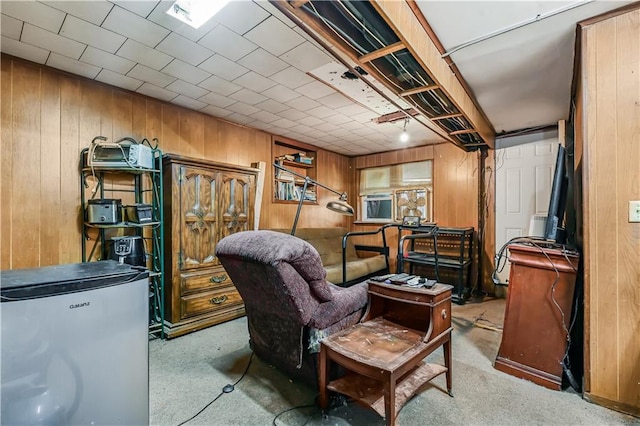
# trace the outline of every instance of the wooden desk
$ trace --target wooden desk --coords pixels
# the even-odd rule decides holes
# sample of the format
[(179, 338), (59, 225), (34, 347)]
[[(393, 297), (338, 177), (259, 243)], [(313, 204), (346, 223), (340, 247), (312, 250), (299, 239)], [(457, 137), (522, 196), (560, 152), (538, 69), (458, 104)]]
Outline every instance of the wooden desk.
[(520, 378), (526, 379), (550, 389), (561, 390), (563, 370), (562, 364), (567, 346), (567, 332), (572, 313), (574, 287), (579, 258), (578, 253), (555, 248), (537, 247), (520, 244), (509, 244), (511, 266), (510, 271), (509, 286), (501, 344), (494, 365), (496, 369)]
[[(394, 425), (397, 413), (422, 385), (440, 374), (445, 373), (447, 390), (451, 396), (451, 286), (437, 283), (432, 289), (418, 289), (369, 281), (369, 302), (367, 311), (361, 322), (350, 328), (332, 335), (321, 341), (319, 382), (320, 392), (320, 406), (325, 410), (328, 406), (328, 390), (345, 394), (369, 406), (386, 419), (387, 425)], [(428, 364), (423, 362), (424, 357), (443, 345), (445, 365)], [(335, 362), (350, 372), (345, 376), (328, 383), (329, 362)]]

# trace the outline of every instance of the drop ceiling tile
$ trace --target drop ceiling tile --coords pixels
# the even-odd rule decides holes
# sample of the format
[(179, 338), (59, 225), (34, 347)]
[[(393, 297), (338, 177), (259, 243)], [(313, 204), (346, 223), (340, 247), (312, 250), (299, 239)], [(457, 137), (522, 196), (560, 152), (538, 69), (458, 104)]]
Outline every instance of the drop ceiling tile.
[(306, 42), (298, 46), (279, 56), (284, 61), (304, 72), (308, 72), (331, 62), (333, 62), (332, 58), (312, 44), (308, 42)]
[(254, 105), (267, 99), (266, 97), (260, 94), (245, 88), (242, 89), (230, 95), (230, 97), (239, 101), (244, 102), (251, 105)]
[(291, 89), (295, 89), (305, 84), (311, 83), (315, 80), (294, 67), (287, 67), (287, 68), (270, 76), (271, 79)]
[(232, 1), (216, 14), (214, 18), (219, 22), (222, 22), (228, 28), (239, 34), (243, 35), (250, 30), (269, 17), (269, 13), (251, 1)]
[(283, 111), (279, 113), (281, 117), (284, 117), (292, 120), (295, 121), (301, 120), (309, 117), (307, 113), (290, 108), (290, 109)]
[(317, 99), (316, 100), (320, 103), (331, 108), (336, 109), (346, 106), (349, 106), (353, 104), (353, 101), (349, 99), (345, 96), (340, 93), (335, 92)]
[(312, 99), (317, 100), (328, 95), (336, 93), (334, 89), (321, 82), (313, 80), (313, 82), (304, 85), (296, 89), (296, 91)]
[[(345, 129), (352, 131), (356, 129), (361, 128), (362, 124), (358, 122), (354, 121), (350, 118), (349, 117), (349, 121), (344, 123), (341, 123), (340, 126)], [(334, 115), (336, 116), (329, 117), (332, 118), (336, 117), (340, 117), (343, 115), (339, 114)], [(330, 121), (334, 124), (339, 124), (332, 121)]]
[(260, 108), (271, 113), (278, 114), (283, 111), (288, 109), (289, 107), (279, 102), (275, 101), (271, 99), (268, 99), (255, 105), (255, 106)]
[(201, 109), (200, 111), (209, 115), (220, 118), (224, 118), (232, 114), (232, 112), (212, 105), (207, 105), (207, 106)]
[(287, 64), (263, 49), (258, 48), (239, 60), (238, 63), (266, 77), (268, 77), (288, 67)]
[(301, 96), (286, 102), (289, 107), (303, 111), (306, 111), (316, 107), (321, 106), (321, 104), (312, 99), (305, 96)]
[(326, 134), (323, 132), (319, 130), (314, 129), (314, 130), (308, 133), (307, 132), (307, 136), (315, 138), (319, 140), (321, 139), (319, 138), (325, 137)]
[(305, 134), (314, 131), (314, 129), (308, 126), (306, 126), (302, 124), (297, 124), (299, 125), (294, 126), (289, 130), (302, 134)]
[(170, 31), (129, 11), (115, 5), (110, 12), (102, 25), (102, 27), (135, 40), (148, 46), (154, 47), (168, 35)]
[(109, 0), (112, 2), (123, 8), (124, 8), (143, 17), (147, 17), (155, 7), (158, 2), (157, 0), (134, 1), (128, 0)]
[(330, 116), (335, 114), (335, 111), (323, 105), (320, 106), (309, 110), (307, 112), (311, 115), (318, 118), (323, 119)]
[(309, 126), (315, 126), (324, 123), (324, 120), (322, 120), (316, 117), (312, 116), (307, 116), (307, 117), (296, 120), (297, 121), (302, 124)]
[(81, 19), (92, 23), (96, 25), (100, 25), (104, 21), (110, 10), (114, 7), (113, 3), (105, 1), (80, 1), (76, 0), (68, 1), (63, 1), (56, 0), (43, 2), (50, 6)]
[(105, 68), (120, 74), (126, 74), (137, 64), (134, 62), (116, 55), (113, 55), (90, 46), (88, 46), (80, 57), (80, 61), (94, 65), (103, 68)]
[[(323, 51), (326, 50), (322, 46), (301, 28), (299, 27), (294, 27), (294, 30), (302, 37), (307, 41), (315, 46), (319, 49)], [(327, 46), (328, 46), (332, 48), (335, 46), (331, 43), (330, 44), (327, 40), (324, 40)]]
[(19, 20), (3, 14), (0, 17), (0, 35), (17, 40), (19, 40), (22, 30), (23, 22)]
[(379, 132), (376, 132), (376, 131), (366, 127), (361, 127), (363, 128), (353, 130), (352, 133), (353, 133), (360, 136), (368, 136), (377, 134)]
[(246, 104), (242, 102), (237, 102), (227, 107), (228, 110), (248, 116), (258, 112), (261, 111), (260, 109), (255, 107), (251, 105)]
[(267, 90), (263, 91), (262, 94), (279, 102), (286, 102), (301, 96), (301, 94), (284, 86), (280, 85), (277, 85)]
[(365, 114), (369, 114), (373, 118), (379, 115), (373, 112), (366, 108), (360, 105), (354, 103), (345, 107), (336, 108), (336, 112), (350, 117), (352, 118), (356, 115)]
[(132, 70), (127, 73), (128, 76), (134, 78), (147, 82), (159, 87), (165, 87), (177, 79), (176, 78), (150, 68), (140, 64), (136, 64)]
[(211, 76), (211, 74), (187, 63), (183, 62), (178, 59), (175, 59), (161, 70), (162, 72), (175, 77), (186, 81), (192, 84), (198, 84)]
[(194, 110), (199, 110), (206, 107), (208, 105), (202, 102), (183, 95), (179, 95), (171, 100), (171, 103), (175, 104)]
[(235, 123), (244, 124), (246, 125), (254, 121), (256, 121), (251, 117), (249, 117), (242, 114), (236, 113), (234, 113), (224, 118)]
[(234, 83), (254, 91), (257, 92), (262, 92), (276, 85), (276, 83), (252, 71), (251, 71), (235, 79), (233, 82)]
[(198, 84), (199, 86), (215, 92), (224, 96), (228, 96), (236, 92), (242, 88), (242, 87), (232, 83), (217, 76), (214, 75)]
[(159, 43), (156, 49), (175, 57), (196, 67), (208, 58), (214, 55), (214, 53), (208, 49), (176, 33), (172, 33)]
[(276, 7), (269, 2), (271, 1), (265, 0), (254, 0), (258, 5), (270, 14), (278, 18), (281, 22), (285, 23), (288, 27), (295, 27), (295, 23), (294, 23)]
[(211, 19), (202, 25), (200, 28), (196, 29), (185, 23), (168, 15), (166, 11), (170, 9), (175, 1), (176, 0), (163, 0), (157, 4), (153, 11), (148, 15), (147, 19), (159, 25), (185, 37), (192, 41), (196, 42), (211, 30), (219, 24), (213, 19)]
[(334, 131), (339, 129), (339, 127), (330, 123), (326, 122), (319, 125), (313, 126), (317, 129), (325, 132)]
[(292, 29), (273, 16), (270, 17), (248, 32), (244, 36), (275, 56), (279, 56), (306, 41)]
[(199, 100), (219, 108), (225, 108), (232, 104), (238, 102), (234, 99), (231, 99), (225, 96), (215, 93), (211, 92), (197, 99)]
[(117, 55), (145, 65), (155, 70), (159, 70), (165, 67), (173, 58), (170, 56), (155, 50), (143, 44), (129, 38), (117, 52)]
[(252, 122), (251, 125), (254, 128), (268, 132), (274, 127), (267, 123), (257, 120)]
[(1, 12), (9, 16), (33, 25), (43, 29), (57, 34), (61, 27), (66, 14), (43, 3), (28, 1), (1, 1)]
[(41, 64), (45, 63), (50, 53), (50, 51), (3, 36), (1, 37), (0, 50), (5, 53)]
[(276, 122), (270, 123), (275, 126), (287, 129), (291, 128), (297, 125), (297, 123), (291, 120), (284, 118), (279, 118), (281, 119), (274, 121)]
[(95, 66), (84, 63), (56, 53), (52, 52), (46, 62), (46, 65), (55, 68), (88, 78), (94, 79), (101, 69)]
[[(353, 115), (348, 115), (354, 120), (363, 123), (367, 122), (371, 122), (371, 120), (377, 117), (378, 117), (378, 115), (370, 111), (366, 111), (361, 113)], [(342, 113), (342, 110), (338, 112)]]
[(255, 50), (257, 46), (231, 30), (222, 25), (218, 25), (198, 41), (199, 44), (215, 52), (220, 54), (233, 61), (236, 61)]
[(149, 83), (145, 83), (137, 89), (136, 92), (149, 96), (153, 98), (165, 101), (169, 101), (179, 95), (178, 94), (157, 86)]
[(165, 87), (167, 89), (194, 99), (197, 99), (209, 93), (209, 91), (195, 85), (189, 83), (182, 80), (177, 80)]
[(134, 91), (141, 86), (143, 82), (139, 80), (117, 73), (111, 71), (104, 68), (95, 78), (96, 80), (115, 86), (132, 91)]
[(271, 123), (281, 118), (281, 117), (277, 115), (267, 111), (262, 110), (258, 112), (250, 115), (253, 117), (265, 123)]
[(336, 125), (342, 125), (346, 123), (353, 122), (350, 117), (340, 114), (336, 114), (334, 115), (326, 118), (326, 121)]
[(233, 80), (248, 72), (248, 69), (230, 60), (219, 54), (215, 54), (197, 66), (200, 68), (229, 81)]
[(78, 59), (82, 53), (86, 46), (86, 45), (50, 32), (38, 27), (25, 23), (20, 41), (55, 52), (73, 59)]
[(331, 130), (330, 134), (336, 137), (343, 138), (349, 138), (353, 136), (354, 135), (350, 132), (344, 129), (340, 128), (337, 129), (332, 131)]
[(114, 33), (110, 31), (88, 22), (68, 15), (60, 31), (61, 35), (79, 42), (84, 43), (110, 53), (115, 53), (122, 45), (125, 42), (126, 38), (119, 34)]

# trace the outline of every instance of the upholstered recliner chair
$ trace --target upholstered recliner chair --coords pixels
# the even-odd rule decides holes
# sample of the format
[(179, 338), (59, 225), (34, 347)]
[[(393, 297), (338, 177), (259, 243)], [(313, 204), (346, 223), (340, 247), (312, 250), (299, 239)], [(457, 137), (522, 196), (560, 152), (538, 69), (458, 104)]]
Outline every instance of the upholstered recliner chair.
[(367, 301), (367, 284), (362, 282), (346, 289), (325, 281), (326, 274), (319, 255), (315, 248), (305, 241), (293, 236), (268, 230), (238, 232), (224, 238), (216, 246), (216, 254), (238, 290), (245, 303), (251, 347), (257, 356), (294, 378), (301, 379), (314, 387), (317, 383), (317, 362), (314, 354), (318, 352), (320, 339), (357, 323), (363, 314)]

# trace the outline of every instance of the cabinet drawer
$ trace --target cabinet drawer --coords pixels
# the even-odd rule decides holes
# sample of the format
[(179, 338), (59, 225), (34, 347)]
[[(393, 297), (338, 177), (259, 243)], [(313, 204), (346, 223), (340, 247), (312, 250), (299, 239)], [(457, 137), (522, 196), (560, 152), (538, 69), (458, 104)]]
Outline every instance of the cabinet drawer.
[(228, 308), (236, 308), (244, 303), (238, 292), (233, 286), (218, 288), (214, 291), (189, 296), (181, 297), (181, 319), (185, 319), (191, 317), (207, 313), (224, 310)]
[(208, 290), (213, 290), (217, 288), (226, 287), (233, 283), (226, 272), (223, 268), (217, 268), (203, 273), (203, 272), (188, 274), (180, 274), (181, 287), (180, 291), (181, 295), (186, 295)]

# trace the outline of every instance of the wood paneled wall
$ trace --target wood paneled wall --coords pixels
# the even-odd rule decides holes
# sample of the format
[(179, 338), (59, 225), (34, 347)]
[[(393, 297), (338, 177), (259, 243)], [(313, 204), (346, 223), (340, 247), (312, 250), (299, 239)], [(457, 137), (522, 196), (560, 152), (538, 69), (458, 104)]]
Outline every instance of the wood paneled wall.
[[(480, 191), (480, 170), (481, 164), (479, 152), (466, 152), (450, 143), (439, 144), (357, 157), (352, 158), (352, 173), (350, 193), (358, 195), (358, 170), (363, 168), (433, 159), (434, 218), (440, 227), (465, 227), (472, 226), (477, 233), (479, 229)], [(395, 270), (395, 261), (397, 242), (397, 232), (389, 232), (392, 264), (392, 270)], [(376, 224), (361, 224), (353, 224), (352, 230), (374, 230), (380, 225)], [(482, 276), (489, 276), (494, 264), (491, 258), (491, 262), (482, 262), (488, 272), (483, 272)], [(494, 211), (493, 198), (489, 198), (486, 209)], [(491, 292), (494, 288), (483, 280), (482, 288)], [(476, 245), (476, 261), (474, 269), (476, 272), (478, 254), (485, 249), (481, 249)], [(477, 273), (474, 271), (473, 285), (477, 283)], [(369, 238), (368, 243), (375, 244), (375, 238)], [(489, 175), (491, 182), (487, 184), (492, 188), (493, 176)], [(493, 242), (492, 234), (488, 234)]]
[[(259, 228), (291, 227), (297, 206), (272, 203), (272, 134), (240, 126), (180, 107), (3, 55), (1, 63), (1, 128), (0, 269), (26, 268), (81, 261), (81, 239), (79, 154), (95, 136), (104, 135), (112, 142), (128, 135), (138, 140), (158, 138), (160, 149), (164, 152), (247, 166), (263, 160), (267, 166)], [(349, 186), (349, 158), (317, 149), (318, 181), (338, 190)], [(319, 189), (319, 205), (304, 205), (298, 227), (348, 226), (348, 219), (325, 209), (324, 204), (335, 194)]]
[(581, 30), (581, 92), (578, 98), (583, 128), (577, 135), (582, 155), (583, 185), (583, 223), (586, 339), (585, 392), (587, 399), (640, 416), (640, 223), (629, 223), (628, 218), (628, 201), (640, 199), (640, 10), (637, 2), (631, 11), (584, 25)]

